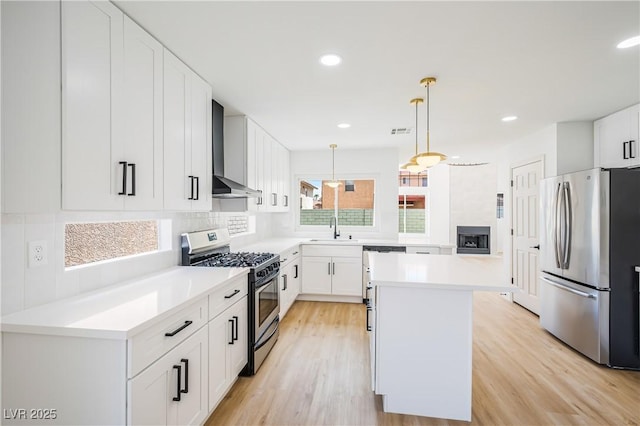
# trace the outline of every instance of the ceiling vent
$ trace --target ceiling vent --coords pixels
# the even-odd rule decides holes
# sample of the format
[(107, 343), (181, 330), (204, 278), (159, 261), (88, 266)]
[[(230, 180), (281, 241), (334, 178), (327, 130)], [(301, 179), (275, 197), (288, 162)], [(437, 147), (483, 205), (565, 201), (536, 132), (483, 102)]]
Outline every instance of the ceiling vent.
[(391, 135), (408, 135), (412, 133), (413, 132), (413, 128), (409, 127), (404, 127), (402, 128), (392, 128), (391, 131)]

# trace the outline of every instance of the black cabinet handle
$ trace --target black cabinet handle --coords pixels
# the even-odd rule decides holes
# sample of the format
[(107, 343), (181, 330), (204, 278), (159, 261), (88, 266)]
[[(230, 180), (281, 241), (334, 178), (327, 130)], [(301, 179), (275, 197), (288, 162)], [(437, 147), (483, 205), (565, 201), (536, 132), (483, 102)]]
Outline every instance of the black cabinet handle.
[(136, 194), (136, 164), (134, 163), (129, 163), (128, 166), (131, 167), (131, 179), (132, 191), (126, 195), (130, 196), (135, 196)]
[(234, 329), (232, 331), (232, 340), (236, 340), (235, 341), (239, 340), (238, 334), (238, 323), (239, 317), (237, 316), (233, 316), (234, 325)]
[(191, 194), (188, 200), (194, 200), (194, 176), (191, 176), (191, 175), (187, 177), (190, 179), (191, 189)]
[(285, 207), (288, 207), (289, 203), (288, 205), (288, 195), (284, 195), (283, 198), (283, 203)]
[(328, 274), (331, 275), (331, 264), (332, 263), (328, 262)]
[(277, 206), (277, 193), (272, 193), (272, 204), (270, 205), (274, 206)]
[(180, 362), (184, 363), (184, 372), (185, 370), (184, 377), (184, 382), (185, 384), (184, 389), (180, 390), (181, 393), (188, 393), (188, 388), (189, 368), (189, 360), (184, 358), (180, 360), (182, 361)]
[(627, 144), (630, 142), (626, 141), (628, 142), (623, 142), (623, 159), (629, 159), (629, 156), (627, 154)]
[(192, 324), (193, 321), (189, 320), (188, 320), (184, 322), (184, 324), (177, 329), (172, 332), (169, 332), (165, 333), (165, 336), (169, 337), (173, 337), (174, 336), (187, 327)]
[(294, 274), (294, 279), (297, 279), (298, 277), (298, 265), (296, 265), (298, 264), (294, 265), (295, 275)]
[(224, 297), (225, 299), (229, 299), (233, 297), (241, 291), (238, 289), (236, 289), (233, 293), (229, 295), (225, 295)]
[(335, 262), (333, 262), (332, 265), (332, 275), (335, 275)]
[(196, 185), (195, 196), (194, 200), (199, 200), (199, 177), (194, 177)]
[(177, 396), (173, 397), (173, 401), (180, 401), (181, 399), (181, 371), (182, 367), (179, 365), (174, 365), (172, 368), (177, 370)]
[(283, 282), (284, 286), (283, 287), (283, 291), (285, 291), (287, 290), (287, 286), (288, 280), (287, 274), (284, 274), (283, 277)]
[(629, 157), (633, 159), (633, 158), (637, 158), (636, 157), (633, 153), (633, 145), (637, 142), (633, 140), (632, 140), (630, 141), (629, 142)]
[(263, 190), (259, 190), (257, 191), (261, 194), (260, 195), (257, 199), (256, 203), (257, 205), (261, 205), (263, 204), (262, 191)]
[(372, 310), (372, 309), (368, 307), (366, 313), (366, 330), (368, 331), (372, 331), (372, 327), (371, 327), (369, 319), (370, 317), (370, 313)]
[(124, 166), (123, 167), (122, 184), (122, 191), (117, 194), (119, 195), (126, 195), (127, 174), (127, 162), (125, 161), (120, 161), (119, 164)]

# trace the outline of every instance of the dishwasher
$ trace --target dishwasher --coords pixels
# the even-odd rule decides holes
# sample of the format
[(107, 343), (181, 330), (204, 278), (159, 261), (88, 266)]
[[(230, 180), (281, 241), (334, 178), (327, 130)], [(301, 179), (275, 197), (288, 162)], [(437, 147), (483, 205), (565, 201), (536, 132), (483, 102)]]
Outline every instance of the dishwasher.
[(406, 253), (406, 246), (384, 245), (363, 245), (363, 252), (362, 263), (363, 267), (362, 276), (362, 291), (363, 303), (368, 304), (368, 298), (367, 289), (369, 282), (369, 269), (367, 252), (371, 252), (386, 253), (393, 252)]

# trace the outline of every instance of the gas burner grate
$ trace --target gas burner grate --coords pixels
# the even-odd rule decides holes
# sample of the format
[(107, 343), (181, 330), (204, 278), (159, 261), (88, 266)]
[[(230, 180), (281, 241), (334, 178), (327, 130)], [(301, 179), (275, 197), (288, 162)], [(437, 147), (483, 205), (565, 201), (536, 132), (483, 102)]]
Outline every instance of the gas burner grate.
[(197, 266), (218, 267), (255, 267), (273, 258), (275, 255), (271, 253), (260, 253), (241, 252), (237, 253), (220, 253), (197, 264)]

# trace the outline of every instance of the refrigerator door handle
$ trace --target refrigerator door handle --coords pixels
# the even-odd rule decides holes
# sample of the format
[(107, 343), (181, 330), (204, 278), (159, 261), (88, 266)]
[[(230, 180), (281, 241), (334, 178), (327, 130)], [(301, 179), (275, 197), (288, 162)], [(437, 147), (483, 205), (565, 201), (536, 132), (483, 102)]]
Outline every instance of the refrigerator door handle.
[(572, 227), (571, 192), (570, 183), (565, 181), (563, 189), (564, 217), (565, 221), (564, 220), (565, 235), (564, 239), (563, 256), (563, 269), (568, 269), (569, 267), (571, 253)]
[(561, 183), (558, 183), (554, 200), (555, 202), (555, 209), (553, 222), (554, 230), (554, 251), (556, 264), (557, 268), (561, 268), (560, 257), (560, 250), (559, 246), (560, 242), (560, 220), (561, 194)]
[(588, 298), (593, 299), (597, 298), (594, 295), (573, 289), (569, 287), (567, 287), (561, 284), (544, 277), (540, 277), (540, 279), (551, 285), (552, 285), (558, 288), (577, 295)]

